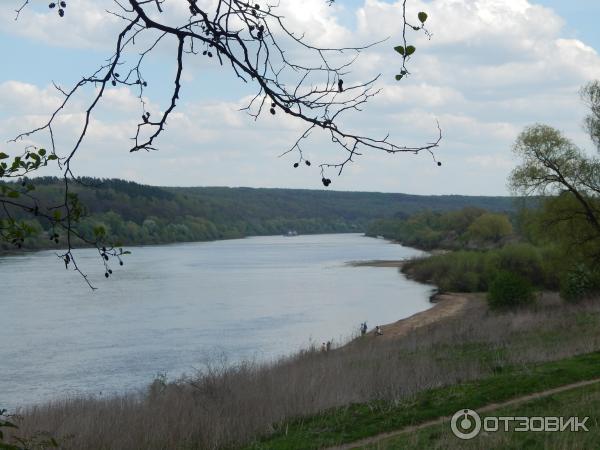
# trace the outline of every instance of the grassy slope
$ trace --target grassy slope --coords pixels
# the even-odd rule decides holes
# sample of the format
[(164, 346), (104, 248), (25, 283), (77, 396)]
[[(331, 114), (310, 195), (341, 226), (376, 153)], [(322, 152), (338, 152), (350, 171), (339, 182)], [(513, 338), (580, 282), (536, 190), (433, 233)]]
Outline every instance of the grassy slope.
[(396, 405), (380, 403), (353, 405), (343, 408), (327, 411), (321, 415), (296, 421), (288, 424), (267, 440), (247, 447), (253, 449), (277, 449), (284, 450), (315, 449), (358, 440), (381, 433), (399, 429), (442, 416), (451, 415), (458, 410), (467, 407), (473, 409), (489, 404), (575, 382), (600, 377), (600, 353), (592, 353), (547, 363), (506, 368), (492, 377), (442, 388), (428, 390), (417, 394), (412, 400), (402, 402)]
[(428, 427), (417, 432), (381, 441), (365, 448), (386, 450), (411, 448), (424, 450), (443, 449), (540, 449), (538, 450), (555, 448), (570, 449), (590, 449), (599, 447), (600, 439), (600, 414), (598, 407), (600, 400), (600, 383), (559, 393), (547, 397), (530, 401), (517, 406), (501, 408), (489, 414), (483, 414), (482, 417), (497, 416), (510, 416), (543, 417), (554, 416), (588, 418), (586, 425), (590, 432), (507, 432), (503, 431), (481, 434), (472, 440), (466, 441), (459, 440), (451, 433), (449, 423)]
[(482, 299), (473, 298), (460, 315), (426, 325), (397, 340), (382, 340), (369, 336), (330, 353), (308, 350), (269, 364), (244, 363), (231, 366), (216, 361), (192, 379), (169, 383), (155, 382), (147, 391), (123, 396), (66, 400), (23, 412), (19, 425), (24, 435), (32, 435), (41, 430), (52, 430), (57, 438), (73, 436), (62, 448), (69, 449), (98, 448), (126, 450), (151, 449), (192, 449), (246, 447), (257, 449), (307, 449), (347, 442), (452, 414), (458, 409), (496, 402), (584, 379), (600, 377), (600, 350), (600, 303), (592, 301), (574, 305), (564, 303), (549, 293), (534, 307), (503, 314), (490, 313)]

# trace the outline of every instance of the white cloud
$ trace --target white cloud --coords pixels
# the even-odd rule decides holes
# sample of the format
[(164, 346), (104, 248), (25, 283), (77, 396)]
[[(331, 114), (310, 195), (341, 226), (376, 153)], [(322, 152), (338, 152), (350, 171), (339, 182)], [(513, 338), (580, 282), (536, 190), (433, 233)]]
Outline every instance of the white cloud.
[[(414, 145), (436, 138), (435, 118), (439, 119), (445, 137), (437, 154), (444, 164), (438, 169), (429, 156), (391, 155), (366, 151), (341, 179), (334, 179), (335, 188), (399, 191), (422, 193), (505, 193), (504, 180), (511, 167), (510, 147), (521, 128), (534, 122), (545, 122), (560, 129), (581, 144), (586, 144), (580, 125), (584, 110), (577, 97), (578, 86), (600, 74), (600, 58), (594, 47), (565, 35), (563, 18), (530, 0), (462, 0), (410, 1), (409, 18), (422, 9), (429, 13), (427, 24), (435, 36), (430, 40), (410, 30), (409, 39), (418, 49), (408, 66), (412, 76), (398, 83), (393, 80), (401, 61), (391, 48), (400, 42), (401, 2), (368, 0), (356, 11), (357, 29), (353, 30), (338, 17), (344, 7), (341, 1), (331, 9), (324, 0), (282, 0), (280, 11), (292, 31), (305, 34), (309, 42), (324, 46), (353, 45), (391, 36), (391, 40), (364, 52), (356, 63), (354, 73), (347, 75), (347, 82), (365, 80), (381, 71), (382, 94), (360, 113), (351, 113), (342, 124), (354, 131), (381, 137), (389, 132), (396, 143)], [(302, 124), (282, 114), (265, 114), (256, 122), (238, 109), (246, 105), (252, 89), (241, 88), (235, 99), (218, 100), (224, 82), (217, 77), (206, 86), (207, 73), (218, 74), (231, 68), (193, 64), (184, 73), (185, 93), (194, 96), (193, 102), (184, 96), (158, 143), (162, 151), (130, 155), (127, 151), (141, 110), (135, 93), (125, 88), (109, 89), (93, 122), (77, 168), (81, 173), (102, 176), (130, 176), (142, 182), (157, 184), (215, 184), (302, 187), (318, 187), (319, 168), (290, 169), (297, 155), (279, 159), (275, 156), (290, 147), (302, 131)], [(112, 46), (120, 21), (105, 14), (103, 1), (71, 0), (65, 22), (46, 11), (29, 10), (14, 26), (6, 11), (0, 14), (3, 30), (56, 46), (94, 48)], [(15, 132), (39, 123), (62, 97), (50, 86), (42, 88), (16, 80), (0, 80), (0, 111), (5, 117), (0, 123), (1, 136), (12, 137)], [(343, 157), (325, 136), (318, 134), (303, 148), (315, 164)], [(73, 136), (81, 125), (83, 98), (77, 98), (74, 106), (67, 111), (59, 127), (65, 136)], [(153, 116), (165, 109), (172, 78), (152, 84), (160, 95), (146, 99)], [(185, 3), (169, 0), (166, 19), (176, 22), (185, 19)], [(172, 65), (172, 55), (158, 57)], [(294, 51), (289, 56), (307, 58)]]
[(64, 17), (59, 17), (55, 10), (48, 9), (47, 4), (37, 5), (32, 2), (24, 9), (16, 22), (14, 9), (3, 5), (0, 9), (0, 20), (3, 32), (17, 35), (29, 39), (42, 42), (46, 45), (71, 48), (104, 48), (108, 45), (112, 45), (115, 36), (124, 25), (123, 21), (112, 15), (107, 14), (106, 10), (115, 10), (115, 3), (111, 0), (69, 0)]
[(277, 13), (283, 16), (286, 27), (298, 37), (303, 36), (309, 44), (327, 48), (344, 47), (346, 42), (352, 40), (352, 34), (350, 30), (339, 23), (336, 14), (340, 9), (339, 5), (328, 6), (326, 1), (320, 0), (306, 0), (302, 1), (292, 0), (283, 0), (279, 3), (280, 7)]
[(466, 162), (483, 168), (502, 169), (509, 169), (513, 166), (513, 162), (504, 154), (503, 153), (499, 154), (495, 154), (479, 155), (473, 156), (466, 158)]
[(34, 85), (14, 80), (0, 81), (0, 112), (13, 115), (30, 114), (46, 114), (50, 113), (59, 106), (62, 100), (61, 96), (56, 90), (48, 88), (41, 89)]

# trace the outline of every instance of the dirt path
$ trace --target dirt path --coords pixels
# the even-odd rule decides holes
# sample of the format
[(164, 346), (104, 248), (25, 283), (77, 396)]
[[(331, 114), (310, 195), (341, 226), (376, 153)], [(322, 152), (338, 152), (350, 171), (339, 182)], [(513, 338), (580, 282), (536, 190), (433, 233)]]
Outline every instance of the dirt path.
[[(597, 379), (582, 381), (535, 393), (519, 397), (500, 403), (492, 403), (476, 409), (476, 413), (486, 413), (504, 407), (542, 398), (565, 391), (582, 387), (600, 382), (600, 378)], [(376, 443), (383, 440), (420, 430), (432, 426), (442, 424), (451, 420), (451, 416), (447, 416), (421, 423), (417, 425), (406, 427), (400, 430), (381, 434), (343, 445), (329, 448), (328, 450), (348, 450), (358, 448)]]

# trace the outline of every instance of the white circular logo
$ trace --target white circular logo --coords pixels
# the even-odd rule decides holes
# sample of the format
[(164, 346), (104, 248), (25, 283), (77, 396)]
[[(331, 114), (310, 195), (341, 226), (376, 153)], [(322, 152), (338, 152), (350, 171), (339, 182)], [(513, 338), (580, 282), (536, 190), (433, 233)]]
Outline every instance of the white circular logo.
[(461, 439), (466, 440), (472, 439), (478, 435), (481, 429), (481, 420), (479, 415), (475, 411), (468, 409), (456, 411), (451, 420), (451, 429), (455, 436)]

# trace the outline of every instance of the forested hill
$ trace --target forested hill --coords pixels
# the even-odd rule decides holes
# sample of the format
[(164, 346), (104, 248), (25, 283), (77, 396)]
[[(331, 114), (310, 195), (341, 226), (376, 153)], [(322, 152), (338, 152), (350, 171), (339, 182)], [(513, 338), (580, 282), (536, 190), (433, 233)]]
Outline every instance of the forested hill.
[(254, 188), (202, 187), (193, 188), (164, 188), (170, 192), (197, 197), (238, 208), (247, 214), (263, 217), (283, 216), (298, 217), (317, 217), (342, 218), (351, 220), (380, 218), (401, 215), (409, 215), (422, 210), (442, 211), (457, 210), (469, 205), (493, 211), (512, 211), (515, 207), (513, 197), (459, 196), (461, 195), (429, 196), (389, 193), (291, 189)]
[[(370, 221), (381, 218), (400, 217), (422, 210), (443, 211), (460, 209), (468, 205), (494, 211), (512, 211), (515, 206), (511, 197), (429, 196), (384, 193), (289, 189), (206, 187), (181, 188), (148, 186), (117, 179), (105, 180), (85, 178), (80, 185), (73, 185), (71, 189), (77, 193), (89, 212), (78, 226), (81, 232), (91, 236), (94, 228), (101, 224), (114, 239), (126, 245), (221, 239), (255, 235), (278, 234), (293, 230), (299, 233), (315, 233), (364, 231)], [(36, 178), (35, 196), (41, 200), (41, 205), (60, 204), (61, 182), (55, 178)], [(38, 238), (31, 238), (25, 247), (34, 248), (47, 247), (49, 242), (45, 235), (46, 224), (35, 219), (32, 224), (40, 230)]]

